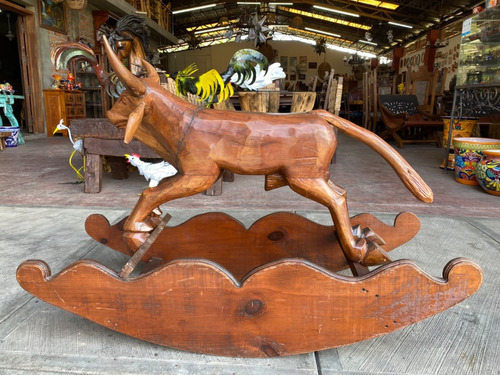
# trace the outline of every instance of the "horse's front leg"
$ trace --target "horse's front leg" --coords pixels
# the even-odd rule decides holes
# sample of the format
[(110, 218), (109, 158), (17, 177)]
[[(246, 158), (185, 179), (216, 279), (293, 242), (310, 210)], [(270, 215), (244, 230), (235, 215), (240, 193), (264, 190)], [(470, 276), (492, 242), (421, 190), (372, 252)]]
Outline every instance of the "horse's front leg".
[(156, 187), (145, 189), (128, 218), (124, 225), (124, 237), (130, 249), (134, 252), (147, 238), (149, 233), (157, 225), (157, 221), (153, 218), (158, 215), (155, 211), (162, 204), (172, 200), (197, 194), (207, 189), (214, 184), (220, 174), (220, 170), (214, 168), (210, 173), (193, 175), (183, 174), (178, 174), (165, 180)]

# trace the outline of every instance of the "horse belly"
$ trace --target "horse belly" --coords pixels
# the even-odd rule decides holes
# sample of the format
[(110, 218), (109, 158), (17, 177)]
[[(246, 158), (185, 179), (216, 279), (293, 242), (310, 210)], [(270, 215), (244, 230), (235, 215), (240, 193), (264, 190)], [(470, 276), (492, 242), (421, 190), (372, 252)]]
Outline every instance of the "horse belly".
[(258, 139), (247, 139), (246, 144), (238, 145), (233, 144), (234, 152), (229, 153), (230, 157), (224, 157), (218, 158), (218, 164), (223, 168), (229, 169), (240, 174), (246, 174), (265, 175), (274, 173), (299, 175), (304, 176), (310, 176), (323, 175), (325, 167), (328, 167), (332, 154), (333, 156), (334, 147), (323, 139), (312, 138), (292, 137), (284, 139), (276, 139), (264, 136)]

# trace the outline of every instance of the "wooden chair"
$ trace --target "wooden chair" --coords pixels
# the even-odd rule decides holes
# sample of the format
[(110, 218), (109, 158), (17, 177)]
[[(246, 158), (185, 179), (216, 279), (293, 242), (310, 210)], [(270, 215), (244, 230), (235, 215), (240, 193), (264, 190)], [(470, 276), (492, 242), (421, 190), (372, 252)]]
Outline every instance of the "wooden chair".
[(444, 83), (446, 79), (446, 71), (440, 72), (436, 70), (432, 72), (427, 71), (425, 67), (416, 72), (409, 72), (407, 75), (406, 94), (416, 95), (419, 103), (419, 108), (425, 111), (431, 115), (435, 113), (436, 102), (436, 98), (443, 95), (444, 89)]
[(381, 116), (385, 126), (385, 130), (380, 135), (382, 138), (391, 137), (395, 139), (398, 147), (403, 148), (405, 143), (435, 143), (437, 147), (441, 147), (441, 140), (436, 131), (443, 128), (443, 124), (440, 116), (434, 116), (418, 108), (418, 100), (416, 95), (379, 95), (379, 101)]
[(362, 123), (363, 113), (363, 105), (364, 101), (363, 92), (363, 87), (355, 87), (349, 91), (347, 100), (347, 104), (348, 120), (360, 124)]
[(293, 92), (292, 102), (290, 111), (291, 113), (302, 112), (307, 112), (313, 110), (315, 104), (316, 96), (316, 92), (312, 92), (308, 91), (309, 92)]

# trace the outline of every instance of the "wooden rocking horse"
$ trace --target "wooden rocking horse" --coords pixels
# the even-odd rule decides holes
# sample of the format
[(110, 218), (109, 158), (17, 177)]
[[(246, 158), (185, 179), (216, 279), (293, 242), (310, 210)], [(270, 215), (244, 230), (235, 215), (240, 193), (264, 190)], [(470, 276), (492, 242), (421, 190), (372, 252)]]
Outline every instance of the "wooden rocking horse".
[[(430, 277), (409, 260), (391, 261), (388, 252), (413, 238), (420, 229), (419, 220), (411, 213), (400, 214), (392, 227), (367, 214), (349, 218), (344, 190), (329, 180), (329, 164), (336, 146), (334, 127), (374, 148), (392, 167), (411, 192), (425, 202), (432, 202), (432, 191), (405, 160), (378, 136), (348, 121), (322, 110), (286, 115), (215, 110), (197, 107), (162, 89), (154, 68), (142, 60), (149, 77), (139, 79), (123, 66), (105, 40), (106, 51), (111, 65), (126, 88), (108, 115), (111, 122), (125, 129), (125, 143), (135, 138), (146, 144), (178, 170), (178, 174), (164, 179), (158, 186), (144, 190), (129, 217), (111, 226), (103, 216), (93, 214), (87, 219), (86, 230), (91, 237), (113, 249), (132, 256), (119, 274), (92, 260), (80, 260), (56, 275), (51, 275), (49, 266), (41, 260), (29, 260), (18, 266), (17, 279), (22, 287), (40, 299), (117, 331), (151, 342), (189, 351), (219, 355), (253, 357), (294, 355), (348, 344), (386, 334), (429, 317), (462, 301), (479, 289), (483, 274), (478, 265), (461, 257), (445, 265), (442, 278)], [(223, 168), (242, 174), (266, 175), (266, 191), (287, 185), (297, 193), (323, 204), (329, 209), (335, 226), (319, 225), (294, 214), (275, 213), (260, 219), (247, 229), (234, 219), (222, 213), (210, 213), (199, 215), (176, 227), (167, 227), (168, 214), (162, 218), (158, 207), (165, 202), (199, 193), (216, 182)], [(141, 260), (148, 264), (141, 276), (129, 276)], [(350, 267), (353, 277), (341, 276), (336, 272)], [(380, 266), (371, 271), (367, 266)]]

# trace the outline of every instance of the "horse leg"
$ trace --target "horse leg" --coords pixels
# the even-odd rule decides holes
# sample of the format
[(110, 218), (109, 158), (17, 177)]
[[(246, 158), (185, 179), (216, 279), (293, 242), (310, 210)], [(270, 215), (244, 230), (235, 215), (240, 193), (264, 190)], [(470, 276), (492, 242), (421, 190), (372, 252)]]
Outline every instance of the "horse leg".
[(367, 244), (365, 239), (361, 238), (356, 240), (353, 234), (347, 206), (346, 195), (346, 191), (332, 182), (321, 178), (294, 178), (286, 177), (291, 189), (307, 198), (315, 201), (326, 206), (329, 210), (333, 220), (341, 246), (344, 252), (349, 259), (354, 262), (359, 262), (363, 260), (367, 253)]
[(124, 237), (133, 252), (146, 240), (150, 231), (154, 229), (155, 221), (150, 218), (154, 210), (162, 204), (172, 200), (197, 194), (207, 189), (214, 184), (221, 172), (217, 170), (212, 173), (208, 173), (204, 175), (186, 175), (178, 174), (168, 178), (156, 187), (145, 189), (139, 199), (124, 225)]

